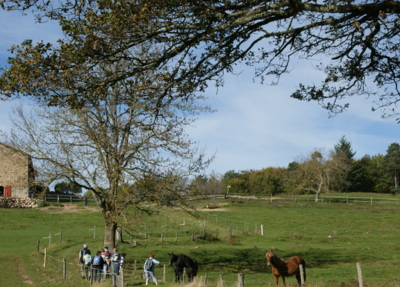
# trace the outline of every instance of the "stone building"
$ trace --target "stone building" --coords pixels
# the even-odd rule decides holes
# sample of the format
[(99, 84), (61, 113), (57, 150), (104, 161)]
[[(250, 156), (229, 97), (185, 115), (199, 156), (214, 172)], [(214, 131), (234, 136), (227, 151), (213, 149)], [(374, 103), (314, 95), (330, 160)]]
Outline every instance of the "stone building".
[(34, 170), (31, 158), (28, 154), (2, 143), (0, 143), (0, 196), (5, 197), (13, 197), (26, 198), (30, 196), (30, 187), (34, 180)]

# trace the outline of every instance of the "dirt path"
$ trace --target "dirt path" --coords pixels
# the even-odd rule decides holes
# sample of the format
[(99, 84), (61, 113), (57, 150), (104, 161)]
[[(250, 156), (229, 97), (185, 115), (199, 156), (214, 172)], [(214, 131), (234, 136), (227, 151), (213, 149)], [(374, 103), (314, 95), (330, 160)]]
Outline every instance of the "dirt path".
[(78, 213), (84, 211), (96, 212), (100, 212), (100, 209), (96, 207), (88, 206), (83, 206), (75, 204), (64, 204), (61, 206), (49, 206), (38, 209), (40, 210), (49, 213)]
[(33, 285), (33, 283), (29, 276), (26, 274), (25, 269), (23, 265), (23, 264), (19, 258), (16, 262), (17, 264), (17, 270), (18, 274), (22, 279), (24, 284), (29, 285)]

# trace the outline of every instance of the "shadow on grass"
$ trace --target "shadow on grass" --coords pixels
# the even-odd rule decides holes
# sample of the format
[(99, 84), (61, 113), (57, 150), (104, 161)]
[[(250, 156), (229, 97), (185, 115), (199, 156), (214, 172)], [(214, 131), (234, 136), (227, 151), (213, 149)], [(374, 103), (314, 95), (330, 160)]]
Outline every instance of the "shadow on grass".
[[(208, 250), (197, 250), (191, 252), (191, 256), (197, 260), (202, 271), (212, 271), (219, 270), (225, 272), (245, 272), (254, 273), (265, 272), (270, 273), (271, 271), (270, 267), (267, 267), (265, 256), (265, 250), (258, 248), (236, 249), (226, 247), (228, 248), (220, 248), (211, 252)], [(292, 253), (287, 250), (283, 250), (275, 249), (275, 253), (280, 257), (286, 259), (295, 256), (301, 256), (306, 262), (306, 267), (311, 268), (315, 267), (322, 268), (326, 268), (339, 263), (353, 263), (355, 259), (350, 256), (346, 256), (334, 250), (312, 250)]]

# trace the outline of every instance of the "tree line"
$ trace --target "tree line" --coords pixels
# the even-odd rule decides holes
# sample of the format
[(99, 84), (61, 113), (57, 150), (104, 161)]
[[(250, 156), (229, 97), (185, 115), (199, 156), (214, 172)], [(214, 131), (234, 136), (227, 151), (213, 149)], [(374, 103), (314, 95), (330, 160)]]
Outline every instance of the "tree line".
[(208, 177), (197, 177), (191, 184), (191, 193), (204, 195), (216, 193), (237, 193), (249, 195), (261, 195), (294, 194), (298, 195), (305, 194), (315, 194), (317, 201), (322, 193), (339, 192), (360, 192), (393, 193), (398, 191), (400, 160), (400, 144), (396, 143), (390, 144), (385, 154), (365, 155), (357, 159), (349, 141), (343, 136), (330, 152), (325, 153), (320, 150), (314, 150), (308, 155), (298, 160), (292, 162), (286, 167), (269, 167), (259, 170), (228, 171), (222, 176), (212, 175)]

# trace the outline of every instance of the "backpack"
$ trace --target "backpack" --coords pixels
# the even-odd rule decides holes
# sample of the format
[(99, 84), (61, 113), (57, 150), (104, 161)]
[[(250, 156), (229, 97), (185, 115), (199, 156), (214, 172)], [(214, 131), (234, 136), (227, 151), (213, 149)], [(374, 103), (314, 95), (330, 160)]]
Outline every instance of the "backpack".
[(149, 271), (150, 270), (152, 269), (153, 265), (154, 264), (152, 259), (147, 259), (145, 263), (145, 269)]
[(95, 256), (93, 260), (93, 265), (97, 265), (96, 266), (100, 265), (101, 261), (101, 256)]
[(120, 260), (120, 254), (119, 253), (115, 253), (112, 255), (112, 259), (110, 259), (114, 262), (119, 262)]
[(91, 263), (91, 259), (92, 259), (90, 255), (88, 254), (87, 253), (84, 257), (85, 263), (85, 265), (89, 266)]
[(86, 255), (86, 251), (88, 251), (90, 255), (90, 250), (86, 248), (82, 248), (84, 249), (81, 249), (80, 254), (80, 262), (83, 263), (84, 263), (84, 256)]
[(110, 252), (109, 251), (105, 251), (105, 258), (108, 259), (110, 258)]

